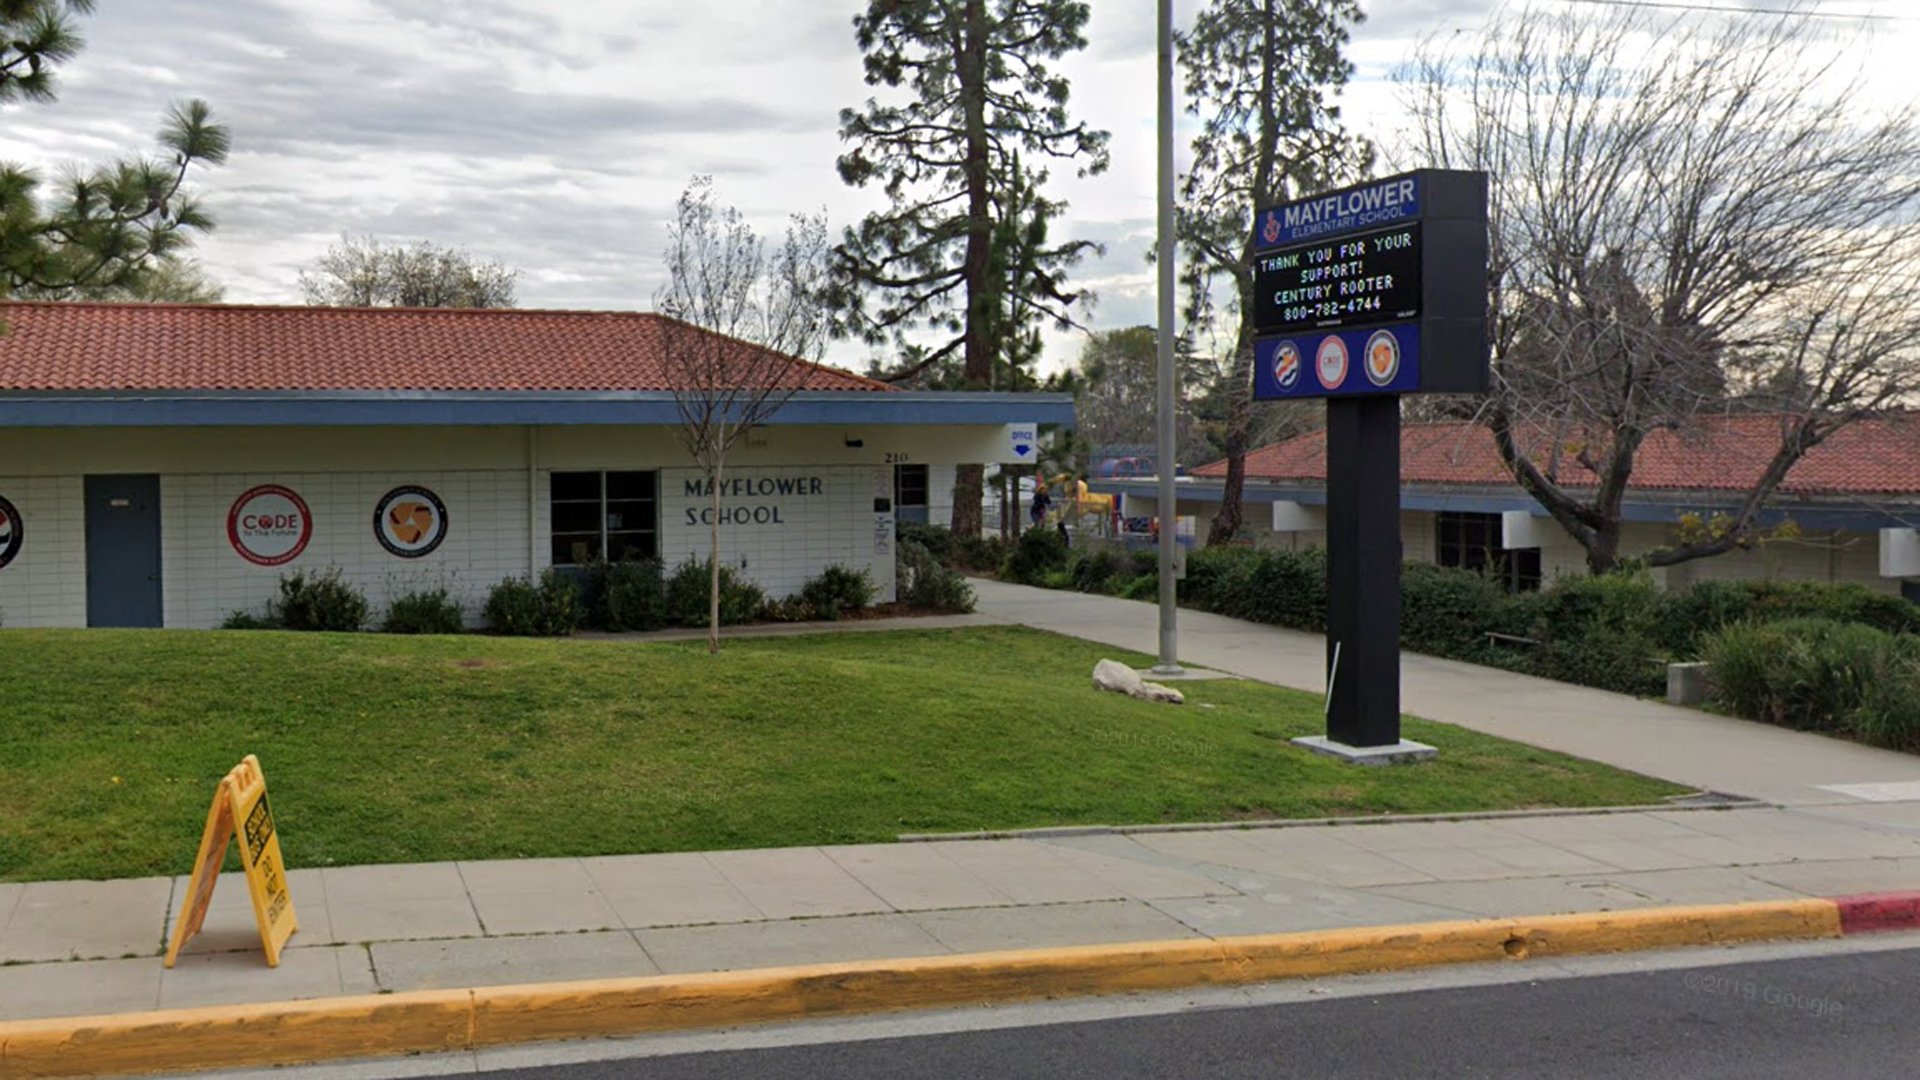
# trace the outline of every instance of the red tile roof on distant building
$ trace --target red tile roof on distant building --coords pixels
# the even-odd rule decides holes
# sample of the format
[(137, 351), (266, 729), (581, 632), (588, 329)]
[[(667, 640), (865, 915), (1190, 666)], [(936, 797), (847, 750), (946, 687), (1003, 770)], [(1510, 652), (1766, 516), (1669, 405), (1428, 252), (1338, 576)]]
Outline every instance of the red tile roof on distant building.
[[(1638, 451), (1630, 483), (1632, 490), (1737, 491), (1752, 487), (1778, 447), (1783, 419), (1775, 414), (1713, 417), (1697, 433), (1653, 432)], [(1779, 491), (1791, 495), (1877, 494), (1920, 494), (1920, 416), (1905, 413), (1853, 423), (1813, 449), (1793, 467)], [(1470, 421), (1404, 425), (1401, 437), (1401, 479), (1406, 484), (1512, 486), (1516, 483), (1500, 458), (1489, 430)], [(1321, 430), (1248, 452), (1246, 469), (1249, 479), (1283, 482), (1326, 481), (1325, 433)], [(1592, 486), (1596, 479), (1568, 453), (1560, 457), (1560, 481), (1570, 486)], [(1197, 477), (1225, 477), (1225, 460), (1192, 470)], [(1536, 452), (1533, 459), (1544, 462), (1545, 454)]]
[[(657, 314), (506, 309), (419, 309), (9, 301), (0, 305), (0, 391), (672, 391), (662, 343), (673, 321)], [(835, 368), (808, 364), (787, 369), (794, 377), (781, 387), (820, 391), (890, 391), (892, 386)], [(740, 341), (743, 361), (756, 347)]]

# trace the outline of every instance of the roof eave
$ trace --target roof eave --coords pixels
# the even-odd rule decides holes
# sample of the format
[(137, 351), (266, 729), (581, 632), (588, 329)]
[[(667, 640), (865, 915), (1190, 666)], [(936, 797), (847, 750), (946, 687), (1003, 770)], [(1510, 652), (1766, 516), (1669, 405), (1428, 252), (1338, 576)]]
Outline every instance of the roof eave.
[[(271, 391), (155, 390), (151, 391), (25, 391), (0, 393), (0, 427), (369, 426), (397, 425), (488, 426), (678, 425), (679, 411), (669, 391), (569, 391), (285, 390)], [(770, 426), (877, 424), (920, 426), (933, 425), (1075, 424), (1072, 395), (859, 390), (798, 392), (765, 423)]]

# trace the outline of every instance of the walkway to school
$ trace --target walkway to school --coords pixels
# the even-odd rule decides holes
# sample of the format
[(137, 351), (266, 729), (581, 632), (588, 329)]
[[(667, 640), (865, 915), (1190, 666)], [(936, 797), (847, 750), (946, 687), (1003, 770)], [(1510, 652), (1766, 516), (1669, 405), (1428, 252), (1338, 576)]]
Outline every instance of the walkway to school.
[[(1011, 948), (1148, 941), (1497, 916), (1516, 916), (1920, 889), (1920, 759), (1454, 663), (1407, 656), (1404, 687), (1408, 711), (1774, 805), (1501, 815), (1464, 820), (1074, 831), (900, 844), (297, 870), (288, 879), (302, 927), (277, 970), (263, 966), (242, 881), (223, 880), (201, 935), (173, 971), (161, 968), (162, 945), (185, 888), (184, 878), (0, 885), (0, 1022), (190, 1006), (972, 952)], [(1183, 654), (1188, 661), (1309, 690), (1321, 689), (1319, 638), (1182, 611)], [(1156, 640), (1152, 605), (981, 582), (981, 621), (1016, 622), (1150, 652)]]
[[(1479, 666), (1405, 653), (1402, 665), (1402, 706), (1407, 713), (1570, 754), (1699, 788), (1791, 806), (1856, 805), (1866, 802), (1920, 801), (1920, 757)], [(1315, 693), (1324, 693), (1325, 645), (1321, 636), (1181, 609), (1176, 617), (1181, 661)], [(998, 619), (1155, 655), (1158, 650), (1157, 607), (1143, 602), (976, 580), (980, 612)]]

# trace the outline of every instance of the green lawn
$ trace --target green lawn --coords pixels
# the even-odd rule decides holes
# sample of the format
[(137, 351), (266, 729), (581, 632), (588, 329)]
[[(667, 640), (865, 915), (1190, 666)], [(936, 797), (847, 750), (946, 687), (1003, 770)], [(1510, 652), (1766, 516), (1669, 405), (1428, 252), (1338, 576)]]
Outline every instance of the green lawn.
[(0, 630), (0, 881), (186, 873), (215, 781), (246, 752), (262, 757), (288, 861), (295, 866), (637, 852), (887, 840), (901, 833), (1092, 823), (1128, 823), (1646, 803), (1676, 791), (1665, 783), (1445, 726), (1409, 721), (1407, 735), (1441, 747), (1437, 762), (1380, 770), (1350, 767), (1286, 745), (1285, 737), (1321, 730), (1317, 697), (1246, 682), (1189, 683), (1187, 707), (1151, 705), (1091, 690), (1089, 672), (1100, 656), (1147, 661), (1095, 645), (1029, 630), (998, 628), (938, 632), (882, 632), (729, 642), (717, 659), (693, 644), (221, 632)]

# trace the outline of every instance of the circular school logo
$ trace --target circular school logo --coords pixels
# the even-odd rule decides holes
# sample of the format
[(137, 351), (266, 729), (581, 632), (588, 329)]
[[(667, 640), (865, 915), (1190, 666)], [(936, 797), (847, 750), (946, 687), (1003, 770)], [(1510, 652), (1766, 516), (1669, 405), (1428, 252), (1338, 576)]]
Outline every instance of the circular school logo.
[(1344, 341), (1337, 335), (1330, 335), (1323, 339), (1317, 350), (1317, 376), (1322, 386), (1329, 390), (1337, 389), (1346, 377), (1348, 371), (1349, 353)]
[(389, 553), (402, 558), (420, 558), (434, 551), (445, 538), (448, 525), (448, 513), (441, 499), (428, 488), (410, 485), (393, 489), (381, 498), (376, 506), (373, 521), (375, 538)]
[(1384, 329), (1375, 332), (1369, 339), (1366, 348), (1364, 365), (1367, 376), (1374, 385), (1384, 387), (1390, 384), (1399, 372), (1401, 361), (1401, 347), (1393, 333)]
[(24, 538), (24, 525), (16, 508), (4, 497), (0, 495), (0, 569), (4, 569), (15, 559), (21, 548)]
[(260, 566), (279, 566), (292, 561), (304, 551), (312, 536), (312, 519), (307, 505), (295, 491), (279, 485), (261, 485), (248, 490), (233, 503), (228, 520), (228, 534), (231, 545), (243, 559)]
[(1277, 348), (1273, 362), (1273, 375), (1278, 386), (1283, 389), (1291, 389), (1298, 381), (1303, 361), (1298, 348), (1292, 341), (1282, 341)]
[(1269, 244), (1277, 243), (1281, 239), (1282, 225), (1277, 214), (1270, 211), (1267, 215), (1262, 231), (1263, 240)]

